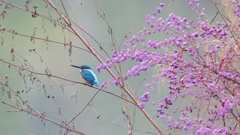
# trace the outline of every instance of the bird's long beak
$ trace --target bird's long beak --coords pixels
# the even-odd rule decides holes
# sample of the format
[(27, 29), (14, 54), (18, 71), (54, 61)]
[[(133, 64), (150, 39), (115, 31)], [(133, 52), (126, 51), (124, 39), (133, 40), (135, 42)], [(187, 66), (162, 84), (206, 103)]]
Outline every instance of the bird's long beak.
[(70, 65), (70, 66), (81, 69), (81, 67), (73, 65)]

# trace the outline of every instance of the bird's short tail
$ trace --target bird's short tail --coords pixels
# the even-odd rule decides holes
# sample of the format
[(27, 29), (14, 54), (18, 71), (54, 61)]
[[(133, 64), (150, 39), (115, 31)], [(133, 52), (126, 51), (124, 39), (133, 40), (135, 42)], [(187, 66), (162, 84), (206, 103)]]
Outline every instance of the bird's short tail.
[(99, 85), (97, 81), (94, 81), (95, 86), (98, 87), (99, 87)]

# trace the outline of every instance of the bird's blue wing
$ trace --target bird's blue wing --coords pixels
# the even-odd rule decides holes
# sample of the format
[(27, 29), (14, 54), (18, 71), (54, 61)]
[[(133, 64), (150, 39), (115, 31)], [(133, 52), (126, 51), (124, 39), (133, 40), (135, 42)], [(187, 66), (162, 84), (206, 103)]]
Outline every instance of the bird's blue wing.
[(94, 83), (95, 78), (94, 77), (92, 73), (88, 70), (82, 70), (81, 73), (83, 79), (85, 79), (88, 84), (93, 85)]
[(97, 77), (93, 71), (89, 69), (86, 69), (91, 72), (94, 78), (93, 84), (94, 83), (98, 88), (99, 86)]

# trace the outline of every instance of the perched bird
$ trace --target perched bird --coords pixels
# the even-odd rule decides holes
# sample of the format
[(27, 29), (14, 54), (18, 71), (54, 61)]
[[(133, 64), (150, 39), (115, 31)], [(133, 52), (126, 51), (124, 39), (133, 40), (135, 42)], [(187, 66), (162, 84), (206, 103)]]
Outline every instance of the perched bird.
[(91, 86), (95, 85), (95, 86), (99, 87), (98, 81), (96, 76), (94, 72), (93, 72), (89, 66), (85, 65), (79, 66), (71, 65), (71, 66), (79, 69), (80, 71), (80, 77), (83, 81), (85, 84), (90, 84)]

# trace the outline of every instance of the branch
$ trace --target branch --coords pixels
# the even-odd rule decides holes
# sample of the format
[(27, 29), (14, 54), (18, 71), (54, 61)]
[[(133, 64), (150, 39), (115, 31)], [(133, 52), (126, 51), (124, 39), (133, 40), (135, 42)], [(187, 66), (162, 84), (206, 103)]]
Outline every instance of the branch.
[[(94, 50), (91, 45), (86, 42), (82, 37), (72, 26), (68, 21), (68, 19), (63, 15), (59, 9), (57, 9), (51, 1), (52, 0), (46, 0), (45, 2), (49, 3), (51, 6), (59, 15), (65, 22), (68, 26), (73, 32), (83, 43), (89, 50), (97, 59), (100, 63), (104, 63)], [(125, 88), (123, 83), (120, 83), (120, 86), (128, 95), (134, 102), (143, 113), (146, 117), (152, 124), (161, 135), (163, 135), (163, 132), (162, 131), (158, 126), (148, 114), (146, 111), (138, 106), (139, 103), (135, 97), (135, 96), (132, 95), (126, 87)], [(105, 69), (109, 72), (109, 73), (114, 79), (118, 79), (117, 78), (113, 72), (108, 68)]]
[(45, 120), (56, 125), (69, 131), (70, 131), (74, 132), (78, 134), (85, 135), (85, 134), (78, 131), (72, 128), (65, 126), (62, 125), (52, 120), (47, 118), (42, 115), (35, 112), (33, 112), (27, 111), (23, 109), (8, 103), (7, 103), (0, 99), (0, 101), (1, 103), (16, 109), (20, 111), (27, 112), (25, 113), (31, 114), (43, 120)]

